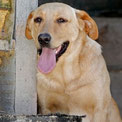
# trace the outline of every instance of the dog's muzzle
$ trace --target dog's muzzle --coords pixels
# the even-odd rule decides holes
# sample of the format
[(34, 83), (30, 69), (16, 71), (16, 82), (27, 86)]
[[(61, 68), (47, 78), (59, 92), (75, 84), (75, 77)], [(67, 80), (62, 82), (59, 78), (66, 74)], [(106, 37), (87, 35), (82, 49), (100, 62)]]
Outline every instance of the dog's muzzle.
[(57, 62), (59, 57), (64, 54), (68, 47), (69, 43), (69, 41), (65, 41), (64, 43), (56, 48), (53, 48), (43, 47), (40, 49), (38, 49), (38, 54), (40, 55), (38, 61), (38, 67), (39, 71), (43, 72), (44, 73), (48, 73), (52, 71), (56, 65), (56, 61)]

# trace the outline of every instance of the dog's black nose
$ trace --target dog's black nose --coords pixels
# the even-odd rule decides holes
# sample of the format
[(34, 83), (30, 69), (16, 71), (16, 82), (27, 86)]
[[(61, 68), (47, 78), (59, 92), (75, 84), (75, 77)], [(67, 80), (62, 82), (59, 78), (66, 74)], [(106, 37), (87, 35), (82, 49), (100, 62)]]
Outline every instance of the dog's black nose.
[(49, 44), (50, 40), (51, 42), (51, 38), (50, 34), (46, 33), (42, 33), (44, 34), (40, 34), (38, 37), (38, 40), (41, 45), (45, 45)]

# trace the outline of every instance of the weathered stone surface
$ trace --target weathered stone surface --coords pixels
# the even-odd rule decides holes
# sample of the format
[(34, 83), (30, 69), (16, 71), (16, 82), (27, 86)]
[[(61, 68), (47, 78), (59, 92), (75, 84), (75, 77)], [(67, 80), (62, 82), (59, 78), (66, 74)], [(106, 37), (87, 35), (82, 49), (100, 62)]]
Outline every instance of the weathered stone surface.
[(1, 111), (3, 112), (12, 113), (10, 114), (14, 113), (15, 97), (15, 82), (16, 84), (15, 77), (15, 57), (14, 53), (4, 52), (3, 53), (0, 51), (1, 64), (0, 67), (0, 113)]
[(84, 116), (71, 116), (56, 114), (58, 115), (47, 115), (43, 116), (39, 115), (35, 116), (34, 115), (30, 116), (18, 116), (10, 115), (2, 114), (4, 115), (0, 115), (0, 122), (82, 122), (82, 118), (84, 118)]
[(15, 29), (16, 33), (16, 82), (15, 101), (15, 113), (18, 114), (30, 115), (34, 114), (34, 116), (37, 112), (37, 105), (36, 80), (36, 49), (34, 45), (34, 41), (30, 40), (27, 40), (25, 37), (25, 31), (27, 18), (32, 10), (36, 8), (38, 4), (38, 0), (31, 0), (31, 3), (30, 0), (17, 0), (16, 3), (16, 10), (17, 8), (16, 15), (16, 25)]
[(14, 26), (15, 10), (15, 0), (0, 0), (0, 50), (7, 50), (12, 49), (13, 41), (12, 42), (13, 36)]

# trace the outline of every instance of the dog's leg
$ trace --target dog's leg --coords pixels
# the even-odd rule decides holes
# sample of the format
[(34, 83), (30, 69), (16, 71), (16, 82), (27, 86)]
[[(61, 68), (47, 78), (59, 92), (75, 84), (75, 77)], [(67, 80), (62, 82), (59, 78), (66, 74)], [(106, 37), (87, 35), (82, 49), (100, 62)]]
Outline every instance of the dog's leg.
[[(95, 100), (97, 100), (96, 104), (97, 103), (95, 108), (94, 111), (93, 118), (93, 122), (109, 122), (108, 119), (109, 110), (111, 102), (112, 98), (111, 100), (111, 95), (108, 87), (106, 83), (105, 87), (106, 85), (106, 88), (101, 87), (101, 90), (100, 87), (98, 87), (99, 89), (96, 95), (98, 96), (98, 95), (100, 96), (96, 98), (98, 99)], [(104, 92), (103, 90), (104, 88)]]
[(96, 111), (94, 115), (93, 122), (122, 122), (121, 117), (120, 119), (120, 114), (117, 106), (113, 99), (111, 99), (111, 100), (106, 107), (100, 109), (100, 108)]
[(108, 110), (104, 109), (106, 110), (97, 110), (99, 111), (95, 113), (93, 120), (93, 122), (108, 122), (107, 119), (107, 112), (106, 111)]

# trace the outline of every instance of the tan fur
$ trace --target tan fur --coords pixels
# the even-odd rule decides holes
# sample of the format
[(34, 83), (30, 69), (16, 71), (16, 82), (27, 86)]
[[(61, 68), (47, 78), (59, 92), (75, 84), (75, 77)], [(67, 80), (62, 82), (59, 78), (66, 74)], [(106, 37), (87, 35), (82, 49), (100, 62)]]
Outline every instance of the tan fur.
[[(60, 46), (64, 41), (69, 40), (70, 42), (68, 48), (64, 54), (60, 57), (57, 63), (55, 68), (48, 74), (44, 74), (37, 70), (37, 85), (38, 97), (40, 109), (40, 114), (46, 114), (59, 112), (64, 114), (77, 115), (86, 115), (86, 118), (83, 119), (83, 122), (121, 122), (121, 120), (118, 109), (117, 105), (113, 102), (113, 98), (111, 97), (110, 88), (110, 80), (106, 65), (102, 55), (101, 54), (101, 46), (93, 40), (98, 38), (98, 31), (96, 23), (94, 21), (86, 12), (82, 11), (76, 10), (67, 5), (60, 3), (49, 3), (41, 6), (32, 12), (29, 17), (27, 22), (26, 33), (26, 37), (29, 39), (33, 38), (37, 47), (37, 48), (41, 48), (38, 42), (38, 35), (45, 32), (51, 34), (52, 38), (51, 43), (51, 47), (54, 48)], [(69, 22), (61, 24), (56, 23), (56, 19), (60, 17), (67, 19)], [(40, 24), (34, 23), (34, 18), (41, 16), (43, 20)]]

